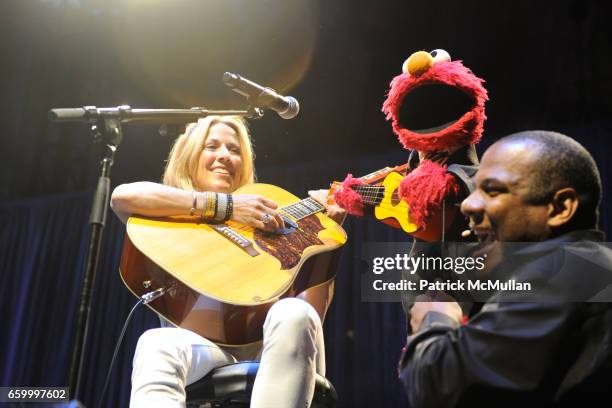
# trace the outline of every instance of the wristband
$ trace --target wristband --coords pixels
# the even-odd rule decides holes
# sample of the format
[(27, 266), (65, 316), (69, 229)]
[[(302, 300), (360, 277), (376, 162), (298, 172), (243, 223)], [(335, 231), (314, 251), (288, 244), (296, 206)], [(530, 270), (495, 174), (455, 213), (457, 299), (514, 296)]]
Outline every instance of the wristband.
[(225, 220), (226, 221), (230, 220), (231, 217), (233, 212), (233, 198), (231, 194), (227, 194), (227, 210), (224, 221)]
[(215, 217), (216, 222), (217, 221), (225, 221), (226, 219), (228, 204), (228, 194), (219, 193), (221, 194), (217, 194), (217, 209)]
[(192, 193), (192, 200), (193, 200), (191, 209), (190, 210), (190, 216), (194, 216), (195, 212), (197, 209), (197, 194), (194, 190)]

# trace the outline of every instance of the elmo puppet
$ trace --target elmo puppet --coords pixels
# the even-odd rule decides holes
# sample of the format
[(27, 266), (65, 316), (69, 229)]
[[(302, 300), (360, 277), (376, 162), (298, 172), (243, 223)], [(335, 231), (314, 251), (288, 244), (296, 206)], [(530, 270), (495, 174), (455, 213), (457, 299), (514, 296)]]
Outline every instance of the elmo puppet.
[[(488, 99), (487, 92), (483, 85), (484, 81), (476, 76), (459, 61), (453, 61), (446, 51), (439, 49), (430, 52), (420, 51), (413, 53), (403, 64), (402, 73), (393, 79), (382, 109), (404, 148), (410, 151), (407, 171), (394, 194), (407, 203), (410, 222), (416, 226), (414, 232), (408, 231), (417, 238), (429, 241), (444, 240), (445, 233), (451, 239), (458, 238), (466, 226), (462, 217), (456, 217), (460, 222), (455, 222), (455, 216), (458, 211), (458, 204), (472, 190), (471, 177), (477, 169), (478, 161), (474, 146), (481, 139), (485, 118), (485, 103)], [(353, 215), (363, 215), (364, 204), (360, 195), (355, 190), (364, 182), (349, 175), (334, 194), (335, 201)]]

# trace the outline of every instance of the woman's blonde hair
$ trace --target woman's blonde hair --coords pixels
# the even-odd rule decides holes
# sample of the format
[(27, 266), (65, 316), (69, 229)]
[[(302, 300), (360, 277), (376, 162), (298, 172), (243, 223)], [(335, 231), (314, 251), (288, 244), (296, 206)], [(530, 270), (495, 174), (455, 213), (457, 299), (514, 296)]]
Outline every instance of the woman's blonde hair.
[(209, 116), (188, 125), (184, 134), (178, 137), (171, 149), (162, 180), (163, 184), (189, 191), (196, 191), (197, 187), (194, 180), (197, 170), (200, 154), (203, 150), (211, 128), (216, 124), (222, 123), (230, 127), (235, 131), (240, 147), (240, 154), (242, 161), (242, 167), (237, 175), (236, 184), (237, 188), (255, 181), (254, 160), (254, 154), (246, 122), (241, 117), (227, 116)]

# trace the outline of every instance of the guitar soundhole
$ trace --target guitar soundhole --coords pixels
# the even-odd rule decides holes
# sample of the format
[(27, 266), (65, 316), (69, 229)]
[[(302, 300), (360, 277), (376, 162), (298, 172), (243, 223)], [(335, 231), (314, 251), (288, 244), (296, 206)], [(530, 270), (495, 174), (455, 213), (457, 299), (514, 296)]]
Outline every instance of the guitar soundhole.
[(318, 232), (324, 229), (316, 215), (312, 215), (298, 221), (299, 228), (288, 234), (281, 235), (276, 233), (270, 233), (257, 229), (254, 235), (255, 241), (260, 248), (264, 251), (278, 259), (281, 263), (281, 269), (291, 269), (299, 262), (302, 254), (305, 249), (311, 246), (324, 244), (317, 236)]
[(392, 194), (391, 197), (391, 204), (395, 206), (399, 204), (401, 200), (398, 193), (398, 189), (395, 189)]

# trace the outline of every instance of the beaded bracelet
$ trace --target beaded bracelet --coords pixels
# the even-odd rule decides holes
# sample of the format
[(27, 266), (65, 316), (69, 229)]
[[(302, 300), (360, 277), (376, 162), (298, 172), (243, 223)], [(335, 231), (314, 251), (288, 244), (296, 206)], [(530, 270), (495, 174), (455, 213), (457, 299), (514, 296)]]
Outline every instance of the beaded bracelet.
[(211, 196), (213, 199), (213, 203), (211, 206), (211, 217), (212, 219), (216, 219), (217, 215), (218, 201), (218, 193), (212, 193)]
[(204, 192), (203, 195), (203, 202), (202, 209), (200, 213), (200, 217), (203, 219), (205, 218), (208, 211), (209, 205), (209, 197), (207, 192)]
[(216, 201), (217, 203), (216, 197), (216, 193), (209, 192), (205, 192), (205, 204), (203, 210), (201, 214), (201, 218), (206, 219), (214, 219), (215, 215)]

